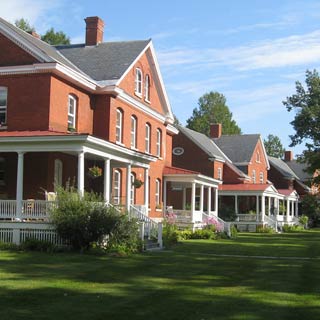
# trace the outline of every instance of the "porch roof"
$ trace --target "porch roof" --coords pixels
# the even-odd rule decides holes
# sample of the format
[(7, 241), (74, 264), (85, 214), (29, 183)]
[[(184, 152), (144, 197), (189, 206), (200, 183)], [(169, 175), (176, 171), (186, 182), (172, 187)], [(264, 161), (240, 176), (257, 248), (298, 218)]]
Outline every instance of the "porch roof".
[(87, 153), (94, 157), (98, 158), (115, 160), (121, 163), (125, 163), (143, 167), (149, 167), (150, 162), (156, 161), (157, 157), (127, 148), (121, 145), (101, 139), (85, 133), (72, 133), (53, 131), (13, 131), (9, 132), (0, 132), (0, 152), (60, 152), (72, 154), (77, 154), (81, 152)]
[(299, 196), (297, 192), (295, 191), (297, 190), (287, 189), (278, 189), (278, 192), (282, 195), (283, 195), (287, 198), (299, 198)]
[(280, 194), (279, 194), (277, 189), (271, 184), (224, 184), (219, 186), (219, 194), (222, 195), (234, 196), (237, 195), (261, 195), (270, 196), (278, 198), (284, 197)]

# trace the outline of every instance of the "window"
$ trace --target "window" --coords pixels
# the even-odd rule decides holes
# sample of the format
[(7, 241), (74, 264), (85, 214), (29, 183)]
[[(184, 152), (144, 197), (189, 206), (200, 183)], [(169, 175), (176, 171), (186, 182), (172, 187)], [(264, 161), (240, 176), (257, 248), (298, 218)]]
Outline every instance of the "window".
[(253, 183), (256, 183), (256, 172), (254, 169), (252, 172), (252, 177)]
[(260, 157), (260, 152), (258, 151), (256, 155), (256, 162), (259, 162), (259, 164), (261, 160)]
[(5, 126), (7, 123), (7, 88), (3, 87), (0, 87), (0, 127), (3, 126)]
[(56, 159), (54, 163), (54, 182), (55, 186), (62, 186), (63, 168), (63, 164), (61, 160), (57, 159)]
[(5, 185), (5, 159), (1, 157), (0, 160), (0, 185)]
[(131, 173), (130, 178), (131, 184), (130, 197), (131, 205), (134, 205), (135, 201), (135, 186), (134, 188), (135, 174), (133, 173)]
[(114, 173), (113, 190), (114, 196), (113, 201), (115, 205), (119, 205), (120, 204), (121, 196), (121, 173), (119, 170), (115, 170)]
[(131, 148), (136, 148), (136, 135), (137, 125), (137, 121), (136, 117), (132, 116), (131, 119)]
[(221, 180), (222, 180), (222, 168), (218, 168), (218, 179)]
[(135, 93), (140, 96), (142, 95), (142, 71), (138, 68), (136, 68), (135, 83)]
[(122, 143), (122, 128), (123, 118), (123, 114), (122, 110), (118, 109), (117, 108), (116, 121), (116, 142), (118, 143)]
[(68, 101), (68, 129), (75, 129), (76, 127), (76, 102), (77, 102), (75, 97), (70, 95), (69, 94)]
[(261, 185), (264, 181), (264, 176), (263, 172), (260, 172), (260, 176), (259, 178)]
[(151, 126), (148, 124), (146, 124), (145, 129), (145, 151), (146, 153), (150, 153), (150, 140)]
[(150, 100), (150, 79), (149, 75), (146, 75), (145, 82), (145, 100), (149, 102)]
[(161, 183), (160, 179), (156, 179), (156, 189), (155, 194), (156, 206), (160, 206), (160, 202), (161, 190), (160, 192), (161, 188)]
[(157, 133), (156, 148), (156, 154), (159, 158), (161, 155), (161, 147), (162, 137), (162, 133), (160, 129), (157, 129)]

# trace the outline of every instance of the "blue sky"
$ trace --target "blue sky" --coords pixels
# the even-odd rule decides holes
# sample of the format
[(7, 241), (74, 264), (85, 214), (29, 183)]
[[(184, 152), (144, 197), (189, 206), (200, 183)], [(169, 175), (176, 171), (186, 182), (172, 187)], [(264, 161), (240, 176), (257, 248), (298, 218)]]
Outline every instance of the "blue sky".
[[(191, 116), (193, 108), (197, 107), (198, 98), (206, 92), (217, 91), (225, 95), (234, 118), (244, 133), (261, 133), (264, 139), (270, 133), (279, 136), (286, 149), (290, 143), (289, 135), (294, 133), (290, 124), (295, 114), (287, 112), (281, 101), (295, 92), (295, 80), (304, 82), (306, 69), (320, 69), (320, 1), (291, 1), (201, 0), (123, 1), (88, 1), (58, 0), (54, 1), (30, 0), (1, 1), (1, 17), (12, 22), (21, 17), (27, 18), (40, 35), (52, 26), (57, 30), (63, 30), (71, 39), (74, 44), (84, 42), (85, 24), (83, 19), (88, 16), (100, 16), (105, 22), (105, 41), (131, 40), (152, 38), (156, 50), (162, 73), (173, 111), (183, 124)], [(294, 148), (294, 153), (298, 154), (303, 150), (303, 146)]]

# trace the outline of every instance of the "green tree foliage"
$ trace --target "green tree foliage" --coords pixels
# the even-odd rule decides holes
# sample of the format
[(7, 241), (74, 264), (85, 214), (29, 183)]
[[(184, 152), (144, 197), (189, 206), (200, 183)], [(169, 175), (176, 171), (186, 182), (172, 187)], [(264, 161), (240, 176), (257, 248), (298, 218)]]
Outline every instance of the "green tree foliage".
[(42, 37), (41, 35), (41, 39), (51, 45), (69, 45), (70, 43), (70, 39), (64, 32), (60, 31), (55, 32), (53, 27), (52, 29), (51, 27)]
[(31, 32), (35, 32), (35, 28), (32, 26), (30, 24), (28, 20), (23, 18), (22, 18), (15, 20), (15, 26), (26, 32), (31, 33)]
[[(294, 110), (295, 114), (295, 118), (291, 123), (295, 131), (295, 134), (290, 136), (291, 140), (291, 146), (295, 146), (304, 142), (306, 149), (300, 157), (301, 161), (306, 162), (308, 172), (312, 174), (318, 169), (320, 168), (320, 78), (318, 72), (315, 70), (312, 71), (306, 70), (306, 89), (298, 80), (296, 83), (296, 93), (286, 99), (283, 103), (289, 112)], [(314, 183), (319, 184), (320, 180), (320, 175), (314, 179)]]
[(301, 202), (302, 214), (308, 217), (311, 225), (316, 226), (320, 224), (320, 209), (319, 200), (317, 196), (310, 194), (308, 194), (303, 197)]
[(210, 124), (215, 123), (222, 123), (222, 134), (241, 134), (241, 130), (236, 123), (232, 118), (232, 114), (226, 104), (226, 99), (224, 95), (217, 92), (212, 91), (205, 94), (199, 98), (198, 103), (199, 107), (194, 109), (191, 117), (187, 121), (187, 127), (194, 130), (202, 133), (209, 136), (210, 132)]
[(284, 154), (285, 150), (281, 142), (279, 137), (271, 134), (270, 133), (267, 137), (267, 139), (264, 139), (264, 144), (266, 151), (267, 155), (278, 158), (282, 158)]

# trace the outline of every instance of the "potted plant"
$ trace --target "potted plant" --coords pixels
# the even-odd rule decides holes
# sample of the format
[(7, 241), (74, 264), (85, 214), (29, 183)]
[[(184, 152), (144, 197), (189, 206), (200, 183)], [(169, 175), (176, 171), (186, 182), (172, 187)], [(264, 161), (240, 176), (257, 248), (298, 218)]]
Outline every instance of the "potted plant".
[(138, 189), (139, 188), (143, 185), (143, 181), (139, 179), (135, 178), (133, 182), (132, 183), (133, 186)]
[(99, 167), (94, 165), (94, 166), (89, 168), (88, 171), (88, 175), (92, 178), (96, 178), (101, 176), (102, 174), (102, 169)]

